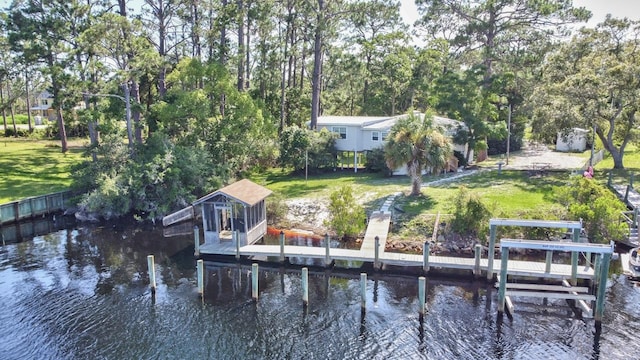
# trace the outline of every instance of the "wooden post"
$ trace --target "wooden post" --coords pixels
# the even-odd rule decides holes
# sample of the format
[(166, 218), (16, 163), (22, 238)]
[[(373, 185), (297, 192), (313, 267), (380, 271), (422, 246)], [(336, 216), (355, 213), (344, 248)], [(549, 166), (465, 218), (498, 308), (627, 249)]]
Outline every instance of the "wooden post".
[(419, 309), (419, 311), (420, 315), (424, 315), (426, 307), (425, 308), (426, 300), (426, 294), (425, 290), (426, 286), (426, 278), (421, 276), (418, 280), (419, 280), (418, 287)]
[(201, 260), (197, 260), (197, 279), (198, 293), (203, 296), (204, 294), (204, 269), (203, 260), (199, 259)]
[(360, 274), (361, 296), (361, 310), (364, 311), (366, 310), (366, 299), (367, 279), (367, 275), (366, 273), (362, 273)]
[(429, 261), (430, 247), (430, 243), (427, 241), (425, 241), (423, 247), (423, 270), (426, 274), (429, 270)]
[(508, 260), (509, 254), (509, 247), (503, 247), (501, 257), (501, 269), (499, 286), (498, 297), (498, 312), (503, 314), (504, 310), (506, 293), (507, 269)]
[(380, 266), (379, 265), (379, 236), (375, 236), (374, 241), (374, 268), (376, 271), (379, 270)]
[(480, 262), (481, 258), (482, 246), (481, 244), (476, 244), (474, 248), (475, 263), (474, 266), (474, 276), (477, 278), (481, 276), (481, 271)]
[(597, 255), (595, 256), (594, 273), (593, 284), (596, 285), (598, 285), (600, 281), (599, 277), (599, 273), (601, 264), (601, 256)]
[(549, 274), (551, 270), (551, 266), (552, 262), (553, 252), (552, 250), (547, 250), (549, 251), (546, 251), (545, 273), (548, 274)]
[(251, 273), (252, 277), (252, 299), (255, 301), (259, 300), (258, 299), (258, 278), (259, 272), (257, 263), (253, 263), (252, 265), (252, 269)]
[(628, 202), (628, 198), (630, 190), (630, 186), (628, 185), (627, 185), (625, 193), (624, 200), (625, 206)]
[(196, 224), (193, 229), (194, 235), (195, 256), (199, 256), (200, 254), (200, 245), (199, 232), (199, 228)]
[[(577, 278), (578, 256), (578, 252), (572, 251), (571, 254), (571, 285), (576, 287), (577, 283)], [(580, 229), (575, 228), (577, 229), (573, 229), (573, 233), (572, 240), (573, 243), (578, 243), (580, 239)]]
[(612, 171), (609, 171), (608, 175), (607, 186), (610, 187), (611, 187), (612, 183)]
[(283, 231), (281, 231), (280, 234), (279, 242), (280, 244), (280, 261), (282, 264), (285, 260), (284, 249), (285, 239), (285, 235)]
[(328, 234), (326, 232), (325, 237), (325, 266), (328, 267), (331, 265), (330, 250), (330, 238)]
[(639, 209), (636, 207), (635, 206), (633, 213), (633, 222), (632, 226), (635, 228), (638, 228), (638, 215)]
[(309, 300), (308, 289), (308, 268), (304, 267), (303, 269), (302, 267), (302, 296), (303, 306), (307, 308)]
[(632, 171), (630, 174), (630, 178), (629, 185), (632, 190), (633, 188), (634, 178), (634, 174)]
[(602, 260), (600, 264), (600, 268), (599, 281), (596, 300), (595, 315), (594, 317), (597, 325), (601, 323), (604, 310), (605, 299), (609, 267), (610, 263), (611, 255), (610, 253), (605, 253), (600, 256), (602, 256)]
[(13, 203), (14, 207), (14, 221), (17, 222), (20, 220), (19, 202), (17, 201)]
[(235, 242), (236, 248), (236, 256), (235, 254), (236, 260), (239, 260), (240, 258), (240, 247), (237, 230), (233, 230), (235, 231), (232, 231), (232, 241)]
[(152, 293), (155, 293), (156, 289), (155, 269), (154, 256), (155, 255), (148, 255), (147, 257), (148, 265), (148, 269), (150, 284), (151, 289)]
[(494, 266), (493, 268), (494, 258), (494, 254), (496, 238), (496, 225), (491, 225), (490, 228), (490, 238), (488, 252), (488, 257), (487, 276), (487, 280), (492, 280), (493, 278)]

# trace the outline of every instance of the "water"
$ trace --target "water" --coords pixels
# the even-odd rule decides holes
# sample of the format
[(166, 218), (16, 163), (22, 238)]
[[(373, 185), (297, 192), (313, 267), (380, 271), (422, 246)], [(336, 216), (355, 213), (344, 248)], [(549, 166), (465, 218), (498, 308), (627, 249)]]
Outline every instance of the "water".
[[(579, 320), (563, 300), (552, 301), (558, 306), (543, 308), (539, 300), (515, 299), (516, 313), (513, 319), (496, 317), (496, 291), (466, 279), (428, 279), (428, 313), (422, 320), (418, 313), (416, 276), (369, 275), (366, 313), (360, 312), (359, 273), (317, 270), (311, 272), (309, 281), (310, 303), (307, 309), (302, 307), (299, 269), (261, 268), (259, 302), (252, 302), (249, 267), (229, 263), (207, 263), (204, 302), (197, 293), (192, 236), (164, 238), (161, 231), (109, 224), (104, 226), (81, 225), (60, 230), (25, 241), (7, 244), (0, 249), (0, 358), (5, 359), (501, 359), (630, 359), (640, 352), (640, 289), (616, 274), (610, 282), (601, 334), (595, 334), (593, 320)], [(154, 297), (149, 290), (146, 257), (155, 254), (158, 289)]]

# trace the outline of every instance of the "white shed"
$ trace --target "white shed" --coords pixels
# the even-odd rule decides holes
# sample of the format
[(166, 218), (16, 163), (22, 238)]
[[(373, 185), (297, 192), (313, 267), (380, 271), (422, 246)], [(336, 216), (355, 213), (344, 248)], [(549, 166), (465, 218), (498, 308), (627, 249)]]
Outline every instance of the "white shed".
[(586, 150), (587, 146), (587, 138), (589, 131), (584, 129), (578, 128), (573, 128), (568, 130), (562, 131), (557, 133), (556, 151), (565, 152), (581, 152)]

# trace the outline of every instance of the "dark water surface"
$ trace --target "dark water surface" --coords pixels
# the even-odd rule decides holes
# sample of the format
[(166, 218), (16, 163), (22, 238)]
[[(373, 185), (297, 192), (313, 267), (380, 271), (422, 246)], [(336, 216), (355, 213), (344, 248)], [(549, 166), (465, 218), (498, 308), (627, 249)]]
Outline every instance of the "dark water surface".
[[(428, 279), (428, 313), (422, 320), (418, 314), (417, 277), (369, 274), (367, 312), (361, 314), (359, 274), (336, 271), (311, 271), (309, 282), (309, 308), (302, 308), (299, 269), (264, 268), (260, 273), (260, 299), (256, 304), (252, 301), (249, 266), (206, 262), (206, 285), (204, 302), (197, 293), (192, 235), (164, 239), (160, 230), (110, 224), (102, 226), (78, 225), (20, 242), (8, 243), (0, 249), (0, 358), (9, 359), (638, 359), (640, 352), (640, 289), (617, 274), (610, 281), (601, 335), (595, 333), (593, 320), (579, 320), (563, 300), (549, 301), (556, 306), (542, 307), (542, 300), (514, 299), (516, 313), (513, 319), (498, 320), (496, 308), (497, 293), (484, 285), (465, 280)], [(155, 254), (158, 289), (154, 297), (149, 290), (146, 257)]]

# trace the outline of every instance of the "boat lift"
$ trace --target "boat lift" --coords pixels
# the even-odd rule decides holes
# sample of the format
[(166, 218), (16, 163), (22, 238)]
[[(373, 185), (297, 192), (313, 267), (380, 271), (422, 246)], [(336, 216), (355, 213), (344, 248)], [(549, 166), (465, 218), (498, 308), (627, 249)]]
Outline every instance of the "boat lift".
[[(519, 239), (501, 239), (500, 243), (501, 253), (501, 267), (499, 280), (498, 303), (498, 313), (504, 313), (505, 303), (508, 295), (523, 296), (572, 299), (580, 301), (591, 300), (595, 300), (595, 307), (594, 316), (596, 324), (601, 323), (603, 314), (607, 280), (610, 262), (614, 247), (614, 243), (606, 244), (596, 244), (556, 241), (525, 240)], [(594, 271), (594, 279), (598, 285), (595, 297), (589, 294), (578, 294), (580, 288), (573, 287), (557, 288), (553, 290), (565, 290), (556, 292), (528, 291), (517, 290), (507, 292), (507, 267), (510, 249), (522, 249), (545, 250), (549, 253), (555, 251), (572, 252), (572, 258), (577, 257), (578, 253), (583, 252), (596, 255), (596, 265)], [(534, 290), (534, 287), (527, 290)], [(572, 265), (576, 264), (572, 260)], [(575, 286), (575, 282), (570, 285)]]

